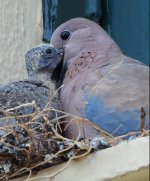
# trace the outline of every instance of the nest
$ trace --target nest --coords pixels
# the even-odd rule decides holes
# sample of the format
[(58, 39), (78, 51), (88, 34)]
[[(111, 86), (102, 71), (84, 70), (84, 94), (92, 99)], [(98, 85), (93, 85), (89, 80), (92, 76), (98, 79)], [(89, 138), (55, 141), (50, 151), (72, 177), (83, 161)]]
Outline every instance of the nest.
[[(106, 139), (95, 138), (92, 140), (83, 140), (79, 141), (78, 138), (76, 140), (72, 140), (62, 136), (61, 134), (62, 130), (61, 131), (62, 118), (69, 116), (71, 116), (81, 121), (81, 118), (76, 117), (63, 112), (59, 110), (55, 110), (49, 106), (45, 107), (45, 109), (41, 111), (37, 108), (32, 114), (22, 115), (18, 115), (16, 110), (24, 106), (36, 106), (35, 102), (31, 102), (8, 110), (0, 110), (5, 116), (1, 119), (11, 119), (15, 118), (17, 120), (17, 124), (4, 126), (0, 128), (4, 133), (0, 140), (0, 180), (5, 181), (25, 174), (29, 174), (27, 180), (30, 180), (31, 172), (36, 171), (67, 161), (68, 161), (64, 168), (68, 166), (71, 160), (80, 158), (86, 155), (95, 150), (107, 148), (113, 145), (117, 144), (121, 141), (127, 136), (134, 137), (147, 135), (147, 132), (142, 132), (130, 133), (126, 135), (119, 137), (114, 137), (108, 134)], [(49, 116), (51, 112), (55, 112), (56, 116), (55, 118), (50, 120)], [(61, 171), (64, 170), (62, 169), (50, 177), (53, 177)], [(28, 118), (28, 121), (24, 121), (24, 120)]]

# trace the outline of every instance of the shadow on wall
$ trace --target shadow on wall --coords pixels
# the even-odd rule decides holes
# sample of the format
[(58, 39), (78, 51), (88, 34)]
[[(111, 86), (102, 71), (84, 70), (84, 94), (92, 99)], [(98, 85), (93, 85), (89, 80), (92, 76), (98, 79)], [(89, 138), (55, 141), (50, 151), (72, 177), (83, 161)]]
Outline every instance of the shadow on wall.
[(85, 17), (90, 19), (100, 24), (110, 35), (118, 44), (121, 48), (123, 52), (127, 55), (137, 59), (146, 64), (148, 64), (149, 58), (149, 8), (148, 10), (149, 4), (149, 0), (125, 0), (127, 1), (121, 0), (75, 0), (77, 1), (71, 0), (42, 0), (43, 10), (43, 41), (49, 42), (52, 33), (57, 26), (66, 21), (72, 18), (77, 17)]

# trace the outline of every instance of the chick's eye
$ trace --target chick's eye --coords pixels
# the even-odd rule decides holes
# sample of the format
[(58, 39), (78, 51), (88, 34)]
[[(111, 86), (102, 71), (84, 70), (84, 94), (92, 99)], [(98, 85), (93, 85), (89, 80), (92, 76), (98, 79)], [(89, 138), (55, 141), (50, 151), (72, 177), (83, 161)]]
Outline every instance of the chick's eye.
[(66, 30), (62, 32), (61, 35), (61, 39), (64, 40), (68, 40), (71, 36), (71, 32), (67, 30)]
[(46, 54), (52, 54), (52, 52), (53, 52), (51, 48), (49, 48), (45, 50)]
[(56, 55), (56, 50), (54, 48), (50, 47), (46, 49), (44, 54), (46, 58), (47, 57), (52, 57)]

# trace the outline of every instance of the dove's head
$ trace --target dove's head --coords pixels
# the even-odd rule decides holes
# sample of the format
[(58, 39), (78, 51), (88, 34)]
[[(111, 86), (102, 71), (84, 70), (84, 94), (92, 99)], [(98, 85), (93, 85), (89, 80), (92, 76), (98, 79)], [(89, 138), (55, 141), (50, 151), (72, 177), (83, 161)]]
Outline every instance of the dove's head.
[(93, 50), (98, 54), (99, 60), (100, 61), (111, 58), (119, 54), (121, 54), (121, 50), (120, 49), (117, 45), (105, 31), (97, 24), (87, 19), (83, 18), (75, 18), (66, 22), (58, 27), (54, 32), (51, 38), (51, 43), (54, 47), (55, 48), (64, 48), (64, 59), (63, 64), (67, 67), (71, 65), (74, 61), (76, 61), (80, 54), (85, 52), (86, 54), (88, 51), (92, 52)]
[(61, 62), (62, 57), (61, 56), (61, 49), (58, 51), (51, 46), (52, 45), (46, 44), (42, 44), (30, 49), (25, 55), (26, 68), (28, 73), (29, 78), (32, 79), (37, 79), (43, 81), (43, 82), (48, 81), (54, 77), (55, 71)]

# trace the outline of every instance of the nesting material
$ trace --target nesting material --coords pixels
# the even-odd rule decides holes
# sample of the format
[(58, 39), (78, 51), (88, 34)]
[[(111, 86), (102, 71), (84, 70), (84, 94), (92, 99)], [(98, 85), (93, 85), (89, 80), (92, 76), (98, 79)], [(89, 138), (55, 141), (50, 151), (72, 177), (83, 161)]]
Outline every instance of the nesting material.
[[(129, 137), (130, 139), (133, 138), (147, 135), (149, 131), (142, 130), (143, 132), (130, 133), (126, 135), (119, 137), (113, 137), (109, 135), (102, 137), (101, 138), (97, 137), (91, 140), (77, 140), (79, 139), (73, 140), (69, 139), (62, 136), (62, 132), (61, 125), (63, 123), (62, 118), (66, 118), (68, 116), (72, 116), (77, 123), (84, 120), (83, 118), (79, 118), (74, 116), (55, 109), (47, 105), (41, 112), (40, 110), (34, 102), (30, 103), (24, 104), (17, 107), (6, 110), (0, 110), (0, 111), (3, 116), (0, 121), (3, 121), (4, 118), (13, 120), (13, 118), (19, 121), (15, 124), (9, 124), (6, 126), (0, 127), (0, 131), (3, 131), (3, 135), (0, 139), (0, 180), (4, 181), (21, 176), (25, 174), (29, 174), (28, 178), (30, 179), (31, 173), (63, 162), (68, 161), (68, 165), (71, 160), (80, 158), (86, 155), (95, 150), (104, 149), (122, 142), (124, 138)], [(18, 115), (16, 111), (22, 107), (29, 107), (31, 106), (35, 107), (35, 111), (31, 114), (23, 115)], [(56, 118), (50, 120), (49, 118), (51, 113), (52, 112), (56, 114)], [(63, 170), (59, 170), (57, 174)], [(79, 132), (79, 138), (80, 136), (80, 130)], [(28, 121), (24, 121), (27, 119)]]

